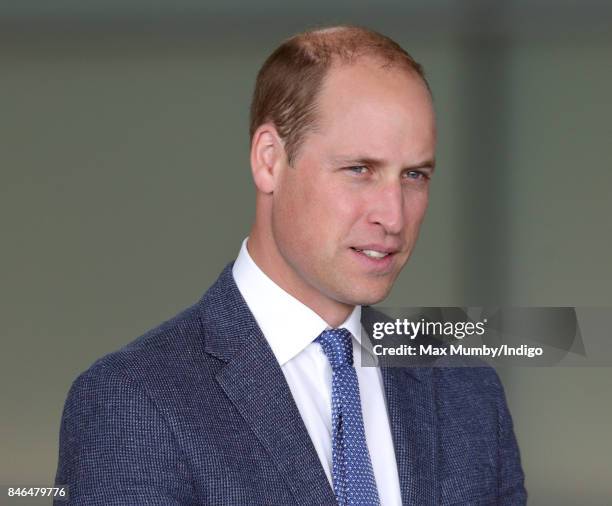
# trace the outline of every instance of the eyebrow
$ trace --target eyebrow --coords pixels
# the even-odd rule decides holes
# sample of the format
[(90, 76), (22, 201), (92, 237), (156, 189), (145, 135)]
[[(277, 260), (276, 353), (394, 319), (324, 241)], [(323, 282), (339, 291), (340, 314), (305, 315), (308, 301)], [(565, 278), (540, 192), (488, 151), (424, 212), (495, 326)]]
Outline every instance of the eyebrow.
[[(360, 165), (364, 165), (376, 168), (378, 168), (389, 164), (383, 159), (375, 158), (367, 156), (341, 156), (337, 157), (333, 157), (332, 160), (335, 164)], [(404, 168), (401, 170), (413, 170), (427, 168), (433, 171), (435, 168), (435, 159), (426, 159), (426, 160)]]

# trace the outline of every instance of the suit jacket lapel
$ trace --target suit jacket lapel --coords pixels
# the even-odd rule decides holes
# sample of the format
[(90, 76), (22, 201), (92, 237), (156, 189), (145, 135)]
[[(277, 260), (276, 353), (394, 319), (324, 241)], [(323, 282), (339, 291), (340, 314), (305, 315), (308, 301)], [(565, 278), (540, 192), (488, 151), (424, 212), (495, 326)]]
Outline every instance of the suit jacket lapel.
[(335, 498), (282, 371), (272, 351), (233, 281), (230, 264), (207, 293), (202, 302), (202, 317), (205, 334), (205, 350), (227, 363), (217, 375), (217, 381), (268, 453), (280, 473), (284, 476), (297, 504), (327, 504), (335, 502)]
[(393, 367), (382, 367), (382, 373), (397, 464), (403, 505), (439, 504), (436, 463), (437, 451), (435, 405), (433, 393), (432, 369), (423, 369), (414, 374), (409, 370)]
[[(382, 364), (381, 369), (398, 471), (403, 505), (439, 504), (439, 489), (437, 477), (437, 422), (434, 390), (435, 370), (429, 367), (386, 367)], [(362, 322), (366, 330), (371, 329), (373, 322), (389, 320), (387, 316), (365, 306), (362, 311)]]

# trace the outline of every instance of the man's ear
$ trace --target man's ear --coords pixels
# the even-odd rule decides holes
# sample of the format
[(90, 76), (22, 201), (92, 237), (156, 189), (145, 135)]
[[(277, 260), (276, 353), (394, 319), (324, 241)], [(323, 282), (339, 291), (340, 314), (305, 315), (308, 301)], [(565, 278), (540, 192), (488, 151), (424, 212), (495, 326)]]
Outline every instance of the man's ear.
[(274, 193), (280, 174), (287, 165), (287, 160), (283, 142), (280, 137), (275, 127), (272, 123), (266, 123), (259, 126), (255, 132), (252, 139), (250, 158), (252, 174), (255, 184), (259, 191), (268, 194)]

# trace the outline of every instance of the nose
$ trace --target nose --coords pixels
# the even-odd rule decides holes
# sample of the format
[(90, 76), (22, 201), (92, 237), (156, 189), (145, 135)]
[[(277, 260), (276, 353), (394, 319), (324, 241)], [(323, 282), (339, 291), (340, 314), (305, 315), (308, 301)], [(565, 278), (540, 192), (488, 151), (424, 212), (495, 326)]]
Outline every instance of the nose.
[(369, 222), (382, 226), (386, 233), (396, 235), (400, 233), (404, 226), (404, 197), (400, 181), (396, 182), (390, 182), (380, 187), (376, 193), (372, 196), (369, 218)]

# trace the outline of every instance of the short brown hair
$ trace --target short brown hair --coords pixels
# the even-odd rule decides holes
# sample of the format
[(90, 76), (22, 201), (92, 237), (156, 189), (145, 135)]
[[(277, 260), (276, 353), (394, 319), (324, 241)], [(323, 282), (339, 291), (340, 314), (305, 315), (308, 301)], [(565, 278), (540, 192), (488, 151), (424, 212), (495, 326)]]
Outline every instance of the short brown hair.
[(371, 56), (382, 61), (384, 66), (399, 66), (417, 74), (429, 88), (421, 65), (414, 60), (402, 47), (390, 38), (371, 30), (360, 27), (344, 25), (310, 31), (293, 36), (282, 43), (267, 59), (258, 73), (250, 110), (250, 133), (251, 141), (257, 128), (268, 121), (273, 123), (284, 142), (287, 155), (290, 164), (294, 161), (306, 132), (314, 126), (316, 109), (316, 99), (326, 73), (334, 61), (349, 65), (361, 56)]

